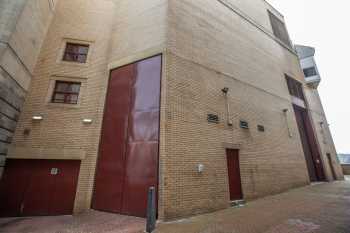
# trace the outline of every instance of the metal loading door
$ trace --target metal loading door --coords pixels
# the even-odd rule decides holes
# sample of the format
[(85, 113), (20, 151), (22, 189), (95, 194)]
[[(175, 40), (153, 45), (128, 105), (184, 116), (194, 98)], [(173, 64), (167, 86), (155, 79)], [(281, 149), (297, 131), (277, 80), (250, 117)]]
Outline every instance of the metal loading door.
[(158, 161), (159, 139), (160, 95), (161, 67), (161, 56), (156, 56), (113, 70), (111, 73), (105, 107), (104, 119), (103, 123), (100, 147), (100, 152), (97, 166), (93, 204), (94, 209), (142, 217), (146, 216), (147, 196), (147, 191), (150, 186), (157, 187), (158, 181)]
[(80, 166), (80, 161), (46, 160), (34, 160), (8, 159), (6, 165), (4, 175), (0, 183), (0, 216), (5, 217), (24, 216), (63, 215), (72, 214), (74, 205), (77, 184)]

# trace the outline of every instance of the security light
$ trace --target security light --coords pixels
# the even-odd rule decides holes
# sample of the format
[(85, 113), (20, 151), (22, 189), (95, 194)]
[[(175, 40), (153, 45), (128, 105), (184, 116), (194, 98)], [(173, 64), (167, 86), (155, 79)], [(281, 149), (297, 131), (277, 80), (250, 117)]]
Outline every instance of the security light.
[(43, 117), (39, 115), (35, 115), (37, 116), (33, 116), (32, 119), (34, 121), (42, 121), (43, 119)]
[(228, 87), (224, 87), (222, 90), (223, 93), (226, 94), (229, 92), (229, 88)]
[(86, 124), (91, 124), (92, 123), (92, 119), (83, 119), (83, 123)]

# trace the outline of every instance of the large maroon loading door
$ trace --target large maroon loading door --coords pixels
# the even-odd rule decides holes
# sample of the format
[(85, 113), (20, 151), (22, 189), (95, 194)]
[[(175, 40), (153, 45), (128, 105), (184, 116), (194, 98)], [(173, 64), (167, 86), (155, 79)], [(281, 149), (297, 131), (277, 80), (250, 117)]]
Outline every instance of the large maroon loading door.
[(0, 183), (0, 216), (4, 217), (21, 216), (50, 215), (61, 215), (72, 214), (73, 210), (80, 165), (80, 161), (38, 160), (15, 160), (9, 159), (6, 163), (5, 171)]
[(152, 186), (157, 187), (158, 181), (158, 161), (159, 139), (160, 95), (161, 69), (162, 56), (157, 56), (122, 67), (112, 71), (108, 87), (101, 139), (99, 159), (98, 160), (93, 203), (92, 205), (94, 209), (142, 217), (146, 217), (147, 197), (148, 188)]
[(301, 140), (305, 157), (310, 179), (312, 182), (317, 181), (321, 181), (325, 180), (325, 178), (322, 161), (320, 155), (318, 148), (317, 143), (313, 129), (306, 109), (293, 105)]

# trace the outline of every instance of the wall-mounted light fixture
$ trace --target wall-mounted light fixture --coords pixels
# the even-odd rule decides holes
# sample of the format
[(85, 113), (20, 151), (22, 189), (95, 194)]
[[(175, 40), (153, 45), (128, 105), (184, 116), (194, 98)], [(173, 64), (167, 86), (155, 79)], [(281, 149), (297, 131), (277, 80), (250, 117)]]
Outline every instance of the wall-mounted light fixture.
[(43, 116), (39, 115), (36, 115), (32, 117), (32, 120), (38, 122), (42, 121), (43, 120)]
[(226, 96), (228, 94), (229, 90), (229, 88), (228, 87), (224, 87), (222, 90), (222, 91)]
[(93, 120), (91, 119), (83, 119), (83, 124), (92, 124)]
[(228, 126), (232, 126), (233, 124), (233, 123), (230, 118), (230, 108), (228, 98), (229, 89), (228, 87), (224, 87), (221, 91), (222, 91), (225, 97), (226, 107), (226, 112), (227, 124)]

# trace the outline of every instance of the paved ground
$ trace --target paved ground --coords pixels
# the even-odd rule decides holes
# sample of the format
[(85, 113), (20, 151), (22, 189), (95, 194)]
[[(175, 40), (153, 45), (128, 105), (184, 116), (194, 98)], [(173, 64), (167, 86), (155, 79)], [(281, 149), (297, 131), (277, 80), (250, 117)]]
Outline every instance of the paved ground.
[(342, 182), (326, 183), (314, 185), (285, 193), (251, 202), (240, 208), (231, 208), (211, 214), (203, 215), (171, 223), (163, 223), (158, 228), (157, 233), (350, 233), (350, 180)]
[[(243, 207), (226, 209), (218, 212), (169, 223), (162, 223), (158, 225), (157, 233), (350, 233), (350, 180), (341, 182), (319, 184), (295, 190), (282, 194), (250, 202)], [(145, 220), (136, 218), (92, 211), (85, 214), (77, 216), (44, 217), (30, 218), (20, 218), (0, 219), (0, 233), (119, 233), (142, 233), (145, 225)]]
[(141, 233), (145, 227), (145, 220), (138, 218), (94, 211), (89, 212), (78, 216), (36, 217), (30, 218), (18, 218), (0, 219), (0, 233)]

